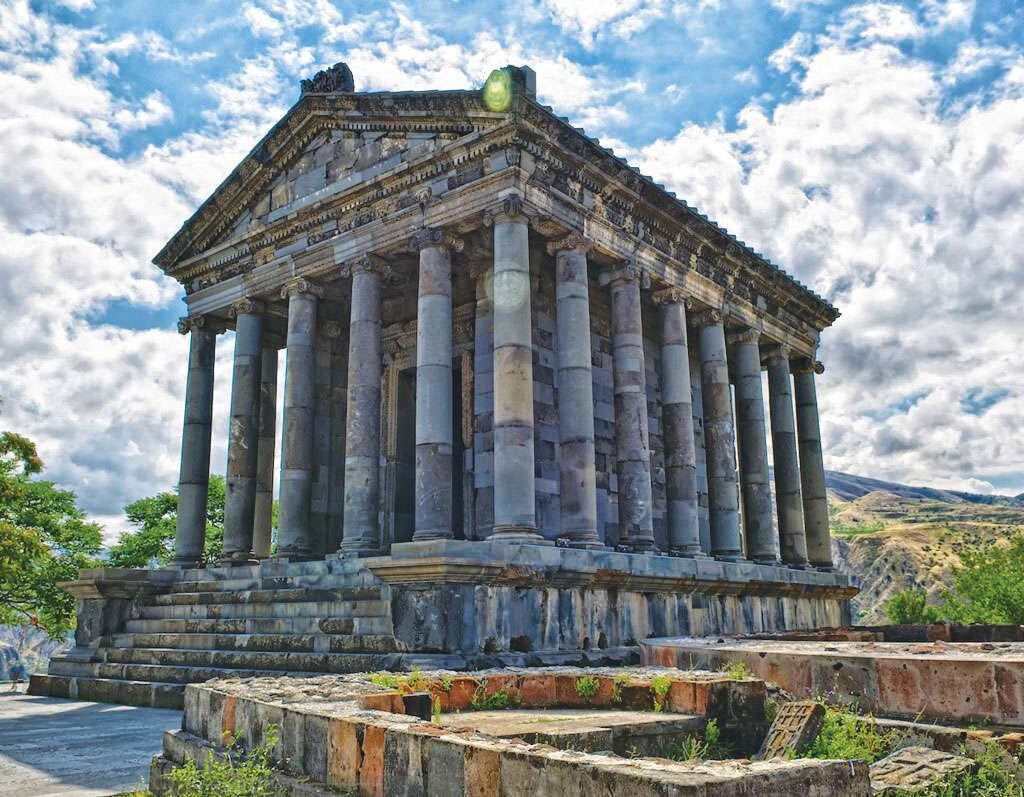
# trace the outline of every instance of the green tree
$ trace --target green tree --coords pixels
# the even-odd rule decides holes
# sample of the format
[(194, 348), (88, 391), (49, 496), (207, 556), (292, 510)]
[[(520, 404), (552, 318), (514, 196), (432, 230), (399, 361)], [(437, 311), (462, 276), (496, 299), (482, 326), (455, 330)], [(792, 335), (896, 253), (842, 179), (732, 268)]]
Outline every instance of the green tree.
[(926, 605), (927, 593), (922, 589), (911, 589), (896, 594), (885, 604), (885, 611), (891, 622), (895, 624), (916, 624), (938, 622), (942, 613), (938, 607)]
[(58, 582), (76, 579), (79, 570), (96, 564), (102, 541), (100, 526), (87, 521), (83, 512), (77, 507), (75, 493), (57, 488), (52, 482), (36, 478), (43, 471), (43, 463), (32, 440), (12, 432), (0, 433), (0, 623), (11, 625), (35, 624), (54, 637), (59, 637), (74, 627), (75, 610), (74, 599), (58, 587)]
[(1018, 534), (1005, 545), (990, 544), (969, 550), (961, 554), (962, 565), (954, 574), (955, 589), (945, 594), (946, 605), (940, 608), (944, 617), (955, 622), (1024, 624), (1024, 535)]
[[(113, 566), (142, 568), (169, 563), (173, 557), (173, 548), (176, 531), (178, 500), (177, 492), (167, 491), (135, 501), (125, 507), (126, 517), (138, 529), (124, 534), (109, 553), (109, 561)], [(225, 497), (226, 491), (224, 477), (211, 473), (208, 492), (204, 560), (208, 564), (215, 564), (222, 552)]]

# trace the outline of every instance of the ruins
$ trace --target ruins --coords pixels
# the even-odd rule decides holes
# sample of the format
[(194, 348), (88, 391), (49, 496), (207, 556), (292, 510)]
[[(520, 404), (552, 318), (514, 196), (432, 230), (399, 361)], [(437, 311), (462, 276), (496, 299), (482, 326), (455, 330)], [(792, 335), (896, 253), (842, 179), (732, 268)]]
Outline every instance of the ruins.
[[(495, 70), (482, 90), (356, 92), (350, 69), (341, 63), (303, 82), (301, 97), (156, 256), (155, 263), (184, 287), (188, 312), (179, 325), (189, 344), (174, 567), (150, 571), (93, 570), (67, 586), (80, 602), (76, 647), (32, 683), (37, 694), (180, 706), (185, 684), (219, 677), (396, 669), (632, 661), (643, 638), (792, 630), (849, 624), (855, 578), (833, 571), (815, 382), (819, 336), (839, 315), (829, 303), (537, 101), (534, 73), (526, 66)], [(217, 340), (227, 329), (234, 332), (223, 558), (218, 567), (203, 566)], [(275, 478), (281, 503), (276, 541), (271, 539)], [(282, 450), (275, 451), (277, 404), (283, 404)]]

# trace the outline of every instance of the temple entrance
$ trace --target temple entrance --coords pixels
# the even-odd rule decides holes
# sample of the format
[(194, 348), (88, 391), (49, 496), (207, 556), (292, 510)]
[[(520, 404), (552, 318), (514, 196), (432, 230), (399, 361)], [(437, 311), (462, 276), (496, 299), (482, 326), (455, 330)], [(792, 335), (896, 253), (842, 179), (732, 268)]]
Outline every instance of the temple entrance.
[[(394, 543), (411, 542), (415, 526), (415, 449), (416, 381), (415, 366), (399, 371), (395, 406), (396, 410), (395, 486), (393, 498), (394, 526)], [(459, 360), (455, 360), (452, 374), (453, 385), (452, 398), (453, 428), (452, 467), (452, 530), (456, 539), (465, 539), (464, 482), (464, 471), (465, 449), (461, 433), (463, 408), (461, 383), (462, 377)]]

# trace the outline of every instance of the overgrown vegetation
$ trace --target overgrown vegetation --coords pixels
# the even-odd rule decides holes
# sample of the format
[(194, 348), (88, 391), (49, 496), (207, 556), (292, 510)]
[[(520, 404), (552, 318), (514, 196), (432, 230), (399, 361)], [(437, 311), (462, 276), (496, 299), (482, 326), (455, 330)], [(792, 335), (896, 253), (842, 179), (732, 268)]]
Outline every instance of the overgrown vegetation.
[(991, 743), (982, 752), (971, 755), (976, 764), (974, 771), (957, 776), (922, 793), (918, 792), (916, 797), (1024, 797), (1024, 784), (1013, 774), (1011, 764), (1019, 766), (1020, 761), (1008, 761), (1008, 754), (995, 743)]
[(726, 759), (731, 755), (731, 751), (721, 738), (721, 731), (716, 719), (710, 719), (706, 724), (703, 734), (691, 734), (686, 736), (677, 752), (669, 755), (670, 759), (686, 762)]
[(896, 594), (886, 606), (886, 612), (893, 623), (925, 623), (943, 620), (960, 623), (1024, 624), (1024, 535), (1017, 534), (1005, 545), (990, 543), (960, 552), (961, 566), (954, 571), (954, 588), (944, 592), (942, 604), (928, 605), (923, 590), (909, 590)]
[(266, 736), (264, 744), (247, 751), (241, 751), (238, 746), (239, 738), (232, 739), (227, 746), (228, 755), (217, 758), (210, 757), (201, 768), (195, 761), (189, 761), (168, 774), (173, 797), (275, 797), (283, 793), (274, 783), (271, 762), (271, 752), (278, 740), (277, 726), (269, 725), (266, 730)]
[(588, 702), (592, 700), (599, 690), (600, 686), (600, 682), (596, 677), (590, 676), (582, 676), (576, 680), (575, 687), (576, 693), (584, 700)]
[(753, 675), (748, 669), (743, 661), (737, 661), (731, 663), (724, 668), (723, 672), (732, 680), (737, 681), (747, 679)]
[(487, 683), (486, 680), (479, 684), (471, 700), (471, 707), (475, 710), (485, 711), (490, 710), (503, 710), (510, 707), (517, 707), (520, 702), (520, 695), (516, 690), (500, 689), (487, 695), (486, 689)]
[(660, 675), (652, 678), (651, 685), (651, 689), (653, 693), (653, 710), (660, 713), (664, 708), (672, 682), (669, 677)]
[(622, 689), (630, 680), (628, 675), (621, 673), (615, 675), (613, 679), (611, 701), (615, 704), (620, 704), (622, 701)]
[(862, 759), (872, 762), (878, 760), (891, 752), (897, 740), (897, 735), (893, 732), (881, 731), (872, 717), (858, 715), (846, 709), (826, 707), (825, 719), (820, 732), (806, 753), (804, 757), (820, 759)]
[(39, 478), (44, 466), (34, 443), (27, 438), (12, 432), (2, 432), (0, 436), (0, 624), (19, 626), (32, 624), (57, 639), (75, 627), (75, 599), (56, 585), (60, 582), (74, 580), (81, 569), (97, 565), (102, 542), (100, 526), (87, 521), (83, 512), (77, 507), (75, 494)]

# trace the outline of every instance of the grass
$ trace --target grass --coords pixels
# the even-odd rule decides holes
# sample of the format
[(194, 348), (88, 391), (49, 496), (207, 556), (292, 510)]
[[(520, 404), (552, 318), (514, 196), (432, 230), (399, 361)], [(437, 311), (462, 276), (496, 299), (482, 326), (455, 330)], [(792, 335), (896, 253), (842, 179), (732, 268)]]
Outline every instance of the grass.
[(830, 531), (834, 535), (849, 537), (867, 535), (877, 533), (885, 530), (886, 526), (882, 521), (877, 521), (873, 522), (853, 523), (846, 524), (839, 522), (833, 522), (830, 527)]
[(582, 676), (576, 680), (575, 687), (576, 693), (585, 701), (590, 702), (600, 689), (600, 682), (596, 677), (588, 676)]
[(664, 708), (668, 693), (671, 687), (672, 682), (669, 677), (660, 675), (652, 678), (651, 685), (651, 689), (654, 694), (653, 703), (653, 710), (660, 713)]
[(482, 711), (491, 710), (501, 710), (518, 706), (520, 702), (520, 697), (517, 691), (504, 689), (498, 690), (487, 696), (486, 691), (486, 680), (479, 684), (471, 700), (471, 708)]
[(814, 742), (805, 754), (807, 758), (848, 760), (853, 759), (862, 759), (873, 762), (889, 754), (898, 740), (897, 734), (891, 731), (885, 732), (881, 731), (872, 717), (861, 716), (844, 709), (826, 707), (826, 714), (822, 728)]
[(691, 734), (686, 736), (677, 752), (668, 756), (673, 760), (687, 762), (725, 759), (730, 756), (730, 751), (727, 745), (722, 742), (720, 729), (716, 719), (710, 719), (706, 724), (703, 734)]
[(1014, 764), (1019, 766), (1020, 762), (1016, 760), (1008, 761), (1009, 756), (996, 743), (991, 743), (982, 752), (971, 755), (976, 764), (974, 771), (963, 774), (931, 788), (922, 793), (918, 793), (918, 797), (1024, 797), (1024, 783), (1011, 772)]

